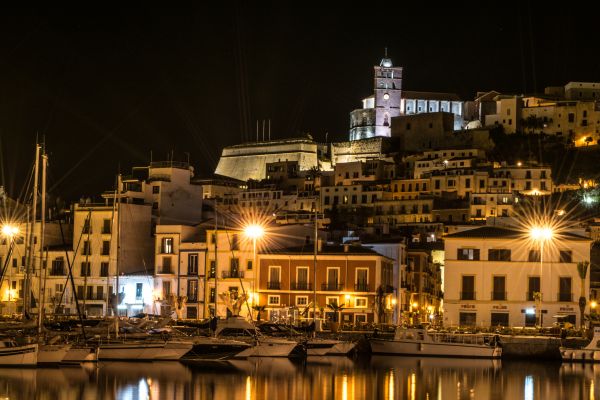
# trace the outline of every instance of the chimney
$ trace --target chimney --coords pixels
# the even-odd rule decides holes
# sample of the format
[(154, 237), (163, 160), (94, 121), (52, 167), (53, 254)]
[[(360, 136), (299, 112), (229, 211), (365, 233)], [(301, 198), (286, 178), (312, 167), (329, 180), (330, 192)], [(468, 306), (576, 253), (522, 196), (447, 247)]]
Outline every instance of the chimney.
[(320, 252), (322, 251), (323, 243), (322, 239), (317, 239), (317, 251)]
[(350, 244), (349, 246), (349, 244), (345, 244), (343, 245), (344, 251), (344, 253), (348, 253), (349, 251)]

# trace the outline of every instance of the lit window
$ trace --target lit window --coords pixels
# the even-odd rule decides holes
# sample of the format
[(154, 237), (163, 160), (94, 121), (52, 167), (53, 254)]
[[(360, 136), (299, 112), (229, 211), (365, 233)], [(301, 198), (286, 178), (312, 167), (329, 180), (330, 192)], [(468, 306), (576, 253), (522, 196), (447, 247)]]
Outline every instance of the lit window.
[(279, 305), (280, 303), (280, 296), (276, 295), (272, 295), (274, 296), (268, 296), (268, 304), (271, 305)]

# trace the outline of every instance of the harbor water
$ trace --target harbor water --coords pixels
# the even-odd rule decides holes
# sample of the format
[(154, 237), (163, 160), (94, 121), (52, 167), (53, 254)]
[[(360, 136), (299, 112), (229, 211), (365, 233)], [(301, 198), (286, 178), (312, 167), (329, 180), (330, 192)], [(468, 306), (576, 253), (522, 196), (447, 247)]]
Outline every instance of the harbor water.
[(0, 399), (81, 400), (94, 399), (119, 400), (156, 399), (176, 400), (193, 399), (339, 399), (348, 400), (371, 399), (528, 399), (600, 399), (600, 365), (575, 365), (547, 362), (538, 362), (373, 356), (354, 360), (344, 357), (310, 357), (306, 360), (296, 362), (288, 359), (262, 358), (223, 362), (211, 362), (191, 367), (175, 362), (134, 363), (120, 362), (101, 363), (72, 367), (26, 369), (0, 368)]

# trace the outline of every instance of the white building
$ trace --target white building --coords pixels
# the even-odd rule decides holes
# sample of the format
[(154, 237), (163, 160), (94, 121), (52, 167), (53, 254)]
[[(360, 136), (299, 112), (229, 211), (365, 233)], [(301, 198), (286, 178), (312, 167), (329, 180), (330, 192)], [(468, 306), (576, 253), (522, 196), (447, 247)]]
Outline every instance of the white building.
[[(504, 228), (486, 226), (452, 234), (445, 236), (444, 321), (445, 326), (532, 326), (536, 324), (536, 314), (539, 310), (534, 299), (534, 292), (541, 292), (541, 326), (551, 326), (556, 320), (554, 315), (564, 315), (566, 320), (578, 324), (580, 320), (578, 300), (583, 290), (576, 263), (590, 260), (590, 239), (567, 232), (557, 233), (542, 244), (539, 240), (532, 240), (527, 232)], [(589, 296), (589, 272), (584, 283), (585, 293)]]

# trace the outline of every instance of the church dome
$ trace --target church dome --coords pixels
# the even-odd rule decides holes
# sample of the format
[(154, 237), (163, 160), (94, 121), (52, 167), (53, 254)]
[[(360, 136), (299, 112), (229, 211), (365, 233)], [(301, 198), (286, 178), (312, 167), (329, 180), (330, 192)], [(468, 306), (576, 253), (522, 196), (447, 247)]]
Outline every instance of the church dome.
[(390, 58), (382, 58), (381, 63), (380, 61), (380, 66), (384, 67), (389, 68), (393, 66), (392, 61)]

